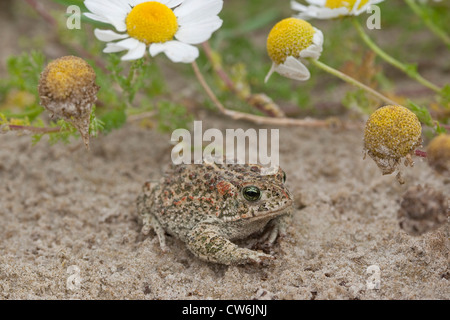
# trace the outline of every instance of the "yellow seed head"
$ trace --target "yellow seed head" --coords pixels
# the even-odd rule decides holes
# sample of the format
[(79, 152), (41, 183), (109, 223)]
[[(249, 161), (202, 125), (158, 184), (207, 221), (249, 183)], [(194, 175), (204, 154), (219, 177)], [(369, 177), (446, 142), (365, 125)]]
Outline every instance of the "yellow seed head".
[(282, 64), (288, 56), (299, 57), (301, 51), (307, 48), (312, 44), (315, 31), (311, 24), (303, 20), (295, 18), (288, 18), (280, 21), (273, 27), (268, 36), (267, 43), (267, 52), (272, 61), (278, 64)]
[(127, 33), (132, 37), (147, 44), (166, 42), (173, 38), (178, 29), (178, 24), (176, 16), (170, 8), (163, 4), (155, 1), (149, 1), (136, 5), (131, 11), (126, 18)]
[(434, 168), (438, 172), (443, 173), (450, 174), (450, 134), (442, 134), (437, 136), (431, 140), (427, 148), (427, 156), (429, 165)]
[(41, 96), (45, 96), (57, 100), (64, 100), (74, 96), (82, 94), (86, 89), (94, 85), (96, 76), (94, 71), (90, 65), (81, 58), (73, 56), (65, 56), (49, 63), (41, 75), (39, 88)]
[(403, 106), (390, 105), (381, 108), (375, 111), (369, 118), (366, 124), (364, 138), (365, 148), (380, 158), (391, 158), (398, 159), (405, 156), (421, 143), (421, 125), (416, 115)]
[(366, 124), (364, 135), (364, 147), (368, 154), (377, 164), (384, 174), (393, 173), (398, 166), (402, 158), (407, 157), (407, 164), (413, 164), (410, 156), (417, 146), (421, 146), (421, 125), (416, 115), (404, 107), (396, 105), (389, 105), (376, 110), (369, 118)]

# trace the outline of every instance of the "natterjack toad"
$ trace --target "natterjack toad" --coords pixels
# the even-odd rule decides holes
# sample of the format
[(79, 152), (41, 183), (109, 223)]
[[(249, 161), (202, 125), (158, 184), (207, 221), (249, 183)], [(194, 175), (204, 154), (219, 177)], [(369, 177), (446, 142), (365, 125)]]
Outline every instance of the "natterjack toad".
[(207, 261), (229, 265), (254, 262), (258, 263), (265, 259), (273, 259), (273, 256), (261, 252), (239, 247), (230, 241), (245, 238), (260, 231), (266, 231), (260, 238), (268, 244), (273, 244), (279, 235), (284, 235), (286, 230), (286, 218), (292, 210), (293, 198), (285, 186), (285, 173), (279, 168), (270, 174), (262, 174), (263, 169), (260, 165), (202, 163), (204, 164), (172, 165), (163, 178), (157, 182), (148, 182), (144, 184), (142, 193), (137, 200), (138, 211), (143, 221), (143, 233), (148, 234), (152, 227), (157, 234), (162, 251), (167, 251), (165, 240), (165, 232), (182, 240), (194, 255)]

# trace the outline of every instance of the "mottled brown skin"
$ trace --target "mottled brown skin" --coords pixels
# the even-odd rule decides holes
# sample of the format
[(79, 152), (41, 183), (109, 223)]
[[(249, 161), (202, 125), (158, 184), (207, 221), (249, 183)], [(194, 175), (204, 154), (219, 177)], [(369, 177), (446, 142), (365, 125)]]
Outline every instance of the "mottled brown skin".
[(241, 264), (253, 262), (258, 263), (266, 259), (273, 259), (273, 256), (261, 252), (239, 247), (230, 241), (245, 238), (259, 231), (267, 230), (261, 239), (272, 245), (279, 235), (285, 235), (286, 218), (292, 210), (293, 198), (284, 185), (285, 173), (279, 168), (269, 175), (262, 174), (260, 165), (251, 165), (203, 163), (205, 164), (172, 165), (163, 178), (157, 182), (148, 182), (144, 184), (142, 193), (137, 200), (138, 211), (143, 221), (143, 233), (148, 234), (153, 227), (158, 237), (162, 250), (167, 251), (165, 240), (165, 232), (183, 241), (194, 255), (208, 261), (225, 264)]

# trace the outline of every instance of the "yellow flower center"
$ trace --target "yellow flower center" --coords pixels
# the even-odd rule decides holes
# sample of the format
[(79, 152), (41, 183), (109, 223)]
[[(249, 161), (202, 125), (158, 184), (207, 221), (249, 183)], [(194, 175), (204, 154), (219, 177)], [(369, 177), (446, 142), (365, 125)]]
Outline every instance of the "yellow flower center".
[(126, 21), (127, 31), (130, 36), (138, 40), (147, 44), (164, 42), (172, 40), (178, 28), (177, 18), (171, 9), (164, 4), (154, 1), (149, 1), (136, 5), (127, 16)]
[[(350, 10), (355, 6), (356, 0), (327, 0), (325, 4), (325, 8), (326, 7), (333, 9), (344, 7), (345, 7)], [(359, 5), (357, 9), (361, 9), (362, 6), (366, 4), (367, 4), (368, 0), (361, 0)]]
[(82, 91), (88, 86), (90, 86), (94, 83), (96, 76), (94, 71), (90, 65), (80, 58), (72, 56), (65, 56), (49, 63), (44, 72), (41, 81), (44, 85), (46, 91), (55, 99), (65, 99), (75, 92)]
[(280, 21), (273, 27), (268, 36), (267, 43), (267, 51), (269, 56), (275, 64), (280, 64), (284, 62), (288, 56), (299, 57), (301, 51), (309, 47), (312, 43), (315, 31), (311, 24), (303, 20), (295, 18), (288, 18)]

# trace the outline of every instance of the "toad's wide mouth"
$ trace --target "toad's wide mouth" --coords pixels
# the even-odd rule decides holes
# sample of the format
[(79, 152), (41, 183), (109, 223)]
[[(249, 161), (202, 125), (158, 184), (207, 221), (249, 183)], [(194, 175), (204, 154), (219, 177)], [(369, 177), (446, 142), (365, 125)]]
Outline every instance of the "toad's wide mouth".
[(226, 215), (219, 216), (220, 219), (226, 222), (230, 222), (242, 220), (250, 220), (255, 221), (268, 219), (272, 219), (277, 216), (290, 213), (293, 209), (293, 200), (290, 200), (283, 206), (269, 213), (266, 212), (268, 211), (263, 211), (259, 213), (260, 214), (250, 211), (241, 215), (229, 216), (224, 216)]
[(291, 200), (284, 206), (276, 210), (266, 214), (263, 212), (260, 214), (253, 214), (252, 216), (246, 217), (253, 220), (257, 220), (267, 218), (271, 218), (275, 216), (286, 214), (293, 210), (293, 201)]

